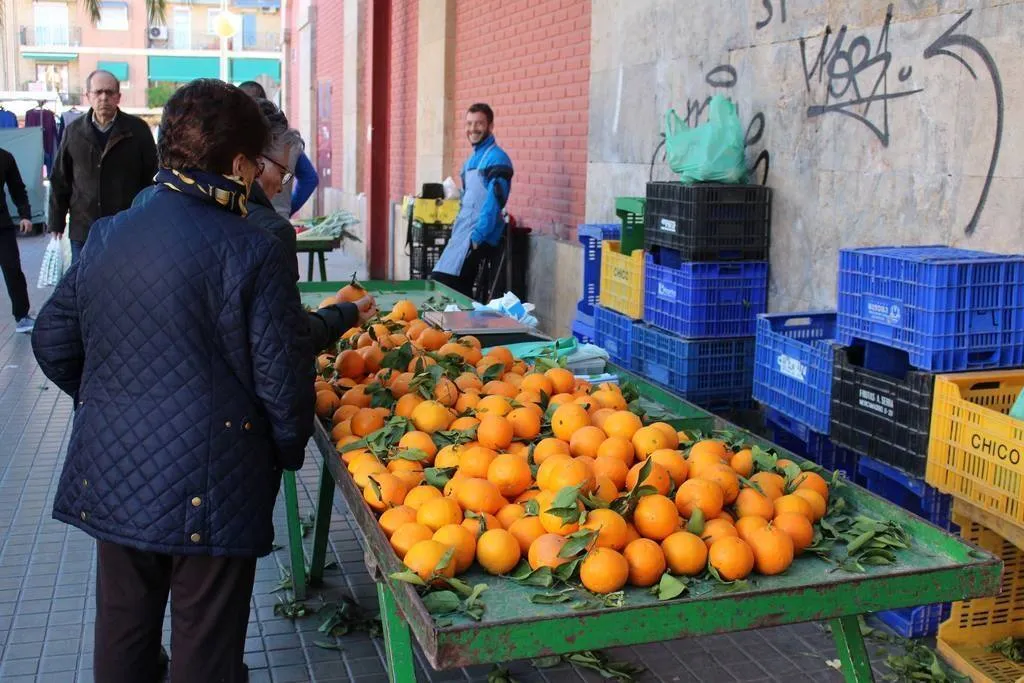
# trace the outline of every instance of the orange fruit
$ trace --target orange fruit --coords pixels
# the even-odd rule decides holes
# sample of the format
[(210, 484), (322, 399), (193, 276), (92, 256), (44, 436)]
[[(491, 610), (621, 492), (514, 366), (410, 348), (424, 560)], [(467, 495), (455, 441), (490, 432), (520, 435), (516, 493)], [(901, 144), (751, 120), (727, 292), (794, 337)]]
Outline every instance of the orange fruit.
[(479, 377), (474, 373), (470, 372), (465, 372), (455, 379), (455, 384), (459, 390), (465, 392), (471, 389), (481, 390), (483, 386), (483, 384)]
[(749, 544), (753, 552), (758, 573), (765, 575), (775, 575), (784, 572), (793, 562), (795, 550), (794, 542), (787, 532), (772, 525), (755, 530), (750, 535)]
[(415, 470), (399, 470), (394, 472), (393, 475), (403, 482), (408, 490), (422, 485), (425, 480), (425, 475), (422, 469)]
[(633, 513), (633, 523), (641, 536), (660, 542), (680, 529), (679, 511), (673, 501), (664, 495), (652, 494), (640, 498)]
[(717, 483), (722, 488), (724, 501), (726, 505), (732, 504), (737, 499), (739, 491), (739, 481), (736, 473), (730, 466), (723, 464), (708, 469), (702, 472), (698, 478)]
[(573, 456), (587, 456), (592, 458), (596, 457), (600, 446), (607, 438), (604, 432), (597, 427), (593, 426), (586, 426), (575, 431), (570, 438), (570, 451)]
[(525, 509), (522, 504), (514, 503), (508, 503), (500, 509), (495, 516), (501, 524), (503, 528), (507, 529), (517, 520), (525, 516)]
[(524, 517), (517, 519), (511, 523), (507, 530), (516, 538), (519, 543), (522, 554), (526, 555), (534, 541), (547, 533), (540, 520), (536, 515), (531, 517)]
[(752, 515), (751, 516), (741, 517), (735, 524), (737, 535), (745, 541), (749, 541), (749, 535), (755, 530), (767, 526), (768, 520), (762, 516)]
[(511, 382), (500, 380), (492, 380), (484, 385), (482, 392), (485, 395), (501, 396), (510, 399), (515, 397), (518, 393), (517, 388)]
[(626, 545), (627, 545), (633, 541), (642, 538), (632, 523), (627, 522)]
[(542, 484), (538, 471), (538, 484), (541, 489), (556, 493), (564, 488), (582, 485), (580, 491), (585, 494), (593, 490), (595, 482), (595, 478), (593, 473), (586, 463), (576, 459), (557, 459), (550, 472)]
[(352, 433), (357, 436), (363, 437), (383, 427), (385, 421), (383, 416), (375, 410), (370, 408), (362, 408), (351, 420)]
[(708, 553), (708, 564), (716, 569), (720, 577), (726, 581), (742, 580), (748, 576), (753, 569), (755, 561), (753, 550), (749, 544), (737, 536), (726, 536), (710, 546)]
[(502, 496), (497, 486), (488, 480), (483, 478), (471, 477), (461, 482), (457, 489), (456, 498), (463, 510), (482, 513), (494, 514), (508, 503)]
[(475, 558), (477, 539), (472, 533), (460, 524), (448, 524), (434, 532), (432, 539), (454, 549), (455, 573), (460, 574), (466, 571), (472, 564)]
[(580, 565), (580, 580), (584, 587), (596, 594), (606, 594), (620, 590), (626, 584), (630, 574), (630, 565), (624, 556), (615, 550), (607, 547), (598, 547), (588, 553)]
[(734, 454), (730, 459), (729, 463), (733, 470), (740, 476), (745, 478), (749, 478), (753, 472), (754, 467), (753, 456), (751, 449), (742, 449)]
[(419, 405), (426, 401), (418, 394), (408, 393), (398, 398), (394, 408), (396, 416), (411, 418), (414, 411)]
[(658, 493), (662, 495), (667, 495), (672, 485), (672, 480), (667, 470), (658, 463), (652, 463), (647, 478), (642, 481), (638, 481), (641, 470), (645, 467), (646, 462), (637, 462), (628, 472), (626, 480), (626, 489), (631, 490), (639, 485), (647, 485), (654, 486)]
[(397, 527), (389, 539), (391, 545), (399, 559), (403, 559), (413, 545), (421, 541), (430, 539), (433, 535), (433, 531), (424, 525), (416, 522), (407, 522)]
[(738, 532), (733, 524), (725, 519), (715, 518), (705, 522), (704, 528), (701, 534), (702, 539), (709, 548), (716, 540), (729, 536), (738, 536)]
[(335, 371), (342, 377), (353, 379), (358, 379), (362, 377), (366, 374), (365, 360), (359, 352), (354, 350), (347, 350), (339, 354), (335, 362)]
[(486, 478), (491, 464), (497, 457), (497, 453), (493, 450), (480, 445), (464, 449), (460, 455), (459, 460), (459, 471), (469, 477)]
[(454, 419), (447, 407), (440, 402), (429, 400), (421, 403), (414, 408), (411, 415), (411, 419), (417, 430), (430, 434), (447, 429)]
[(827, 508), (827, 504), (817, 491), (810, 488), (796, 488), (793, 494), (803, 499), (809, 503), (812, 509), (811, 521), (816, 522), (826, 515)]
[(482, 446), (498, 451), (507, 448), (511, 443), (514, 436), (512, 423), (504, 417), (490, 414), (485, 414), (481, 419), (477, 433), (477, 439)]
[(800, 555), (804, 549), (812, 544), (814, 537), (814, 529), (810, 521), (802, 515), (794, 512), (785, 512), (775, 517), (772, 522), (773, 526), (782, 530), (790, 537), (793, 542), (795, 555)]
[(442, 377), (437, 382), (432, 393), (435, 400), (447, 407), (451, 407), (455, 405), (459, 397), (459, 393), (458, 389), (454, 383), (446, 377)]
[(559, 439), (549, 437), (542, 440), (533, 448), (533, 459), (536, 464), (541, 465), (551, 456), (555, 454), (559, 454), (570, 455), (570, 449), (568, 443)]
[(557, 408), (563, 405), (574, 402), (576, 397), (571, 394), (557, 394), (549, 399), (549, 407), (553, 406)]
[(803, 497), (792, 494), (788, 494), (779, 498), (774, 501), (775, 516), (787, 512), (795, 512), (803, 515), (812, 521), (814, 515), (814, 511), (809, 502)]
[[(549, 491), (544, 491), (537, 498), (540, 510), (540, 520), (546, 531), (550, 533), (556, 533), (560, 535), (567, 535), (573, 533), (579, 529), (579, 523), (575, 517), (570, 521), (558, 515), (549, 512), (556, 494)], [(577, 500), (576, 505), (577, 510), (582, 512), (583, 507)]]
[(596, 458), (593, 469), (595, 477), (605, 476), (612, 481), (617, 490), (621, 490), (625, 485), (629, 469), (623, 461), (615, 457), (609, 456), (600, 456)]
[(593, 492), (594, 496), (610, 505), (615, 499), (619, 497), (619, 490), (612, 480), (605, 476), (595, 477), (595, 488)]
[(555, 453), (545, 459), (538, 468), (535, 480), (538, 488), (545, 490), (549, 488), (548, 483), (552, 474), (559, 468), (568, 462), (572, 462), (572, 456), (560, 453)]
[(514, 498), (521, 494), (533, 484), (532, 474), (528, 463), (523, 457), (513, 454), (501, 454), (494, 458), (490, 463), (486, 473), (486, 478), (494, 484), (502, 495), (507, 498)]
[(643, 427), (641, 419), (635, 414), (626, 410), (621, 410), (615, 412), (607, 417), (604, 421), (602, 428), (610, 438), (619, 437), (627, 440), (631, 440), (636, 432)]
[(419, 334), (416, 341), (420, 347), (427, 351), (438, 351), (448, 340), (447, 335), (442, 331), (432, 327), (428, 327)]
[(714, 453), (706, 451), (688, 455), (689, 478), (698, 478), (706, 472), (726, 464), (719, 456)]
[(457, 445), (453, 444), (440, 449), (434, 461), (434, 466), (440, 468), (458, 467), (460, 463), (461, 455), (466, 449), (464, 445)]
[(359, 385), (347, 390), (342, 396), (341, 403), (345, 405), (352, 405), (363, 408), (369, 408), (373, 398), (367, 394), (363, 385)]
[(394, 533), (397, 528), (406, 523), (415, 522), (416, 516), (416, 510), (406, 505), (402, 505), (386, 510), (379, 519), (379, 525), (389, 539)]
[(555, 394), (552, 380), (540, 373), (532, 373), (524, 376), (521, 386), (521, 389), (525, 391), (533, 391), (539, 394), (543, 393), (549, 396)]
[(721, 511), (724, 504), (724, 495), (722, 489), (717, 483), (703, 479), (688, 479), (678, 488), (675, 498), (676, 505), (681, 515), (689, 520), (695, 508), (700, 508), (706, 520), (717, 516)]
[(627, 410), (627, 404), (623, 396), (620, 392), (611, 390), (599, 390), (592, 393), (591, 395), (601, 409), (623, 410)]
[(552, 415), (551, 424), (554, 436), (566, 442), (570, 442), (573, 434), (584, 427), (591, 426), (590, 418), (585, 408), (575, 403), (568, 403), (557, 408)]
[(669, 570), (674, 574), (688, 576), (694, 576), (703, 572), (707, 563), (708, 547), (701, 538), (687, 531), (678, 531), (671, 534), (662, 541), (661, 545)]
[(443, 497), (441, 491), (433, 486), (427, 485), (421, 485), (410, 489), (406, 496), (403, 504), (416, 513), (427, 501)]
[(634, 454), (635, 450), (631, 442), (626, 438), (619, 436), (613, 436), (608, 438), (600, 444), (597, 453), (597, 457), (613, 457), (622, 461), (628, 468), (634, 464), (635, 458)]
[(829, 487), (827, 482), (822, 476), (815, 472), (806, 471), (799, 474), (793, 481), (793, 485), (798, 489), (809, 489), (818, 493), (827, 504), (829, 496)]
[(495, 575), (505, 574), (513, 569), (519, 562), (521, 558), (521, 550), (518, 539), (505, 529), (495, 529), (484, 532), (477, 540), (476, 547), (476, 558), (478, 563), (488, 572)]
[(517, 455), (526, 460), (529, 453), (530, 446), (523, 442), (515, 441), (506, 450), (507, 453)]
[(604, 430), (604, 426), (606, 421), (609, 416), (613, 415), (617, 411), (605, 408), (601, 408), (591, 413), (591, 419), (592, 425)]
[[(494, 515), (486, 513), (482, 513), (482, 520), (478, 517), (475, 518), (468, 515), (461, 524), (475, 535), (474, 536), (479, 537), (483, 532), (494, 529), (502, 529), (501, 524)], [(469, 513), (474, 515), (478, 513)]]
[(569, 559), (559, 557), (559, 553), (567, 541), (566, 537), (555, 534), (547, 533), (537, 537), (531, 544), (527, 554), (529, 566), (534, 570), (544, 566), (554, 569), (563, 564), (567, 563)]
[(720, 462), (725, 462), (731, 455), (726, 445), (723, 441), (711, 439), (703, 439), (694, 443), (690, 448), (688, 453), (688, 457), (693, 458), (693, 456), (705, 453), (711, 454), (717, 456)]
[(443, 577), (452, 578), (455, 573), (456, 564), (454, 560), (454, 553), (446, 562), (442, 563), (450, 547), (432, 539), (419, 541), (408, 550), (403, 559), (405, 565), (425, 581), (429, 580), (432, 575), (437, 574)]
[(637, 459), (642, 461), (654, 452), (663, 449), (672, 448), (672, 442), (663, 430), (653, 426), (646, 426), (636, 431), (631, 440), (634, 447)]
[(714, 519), (720, 519), (728, 521), (730, 523), (734, 524), (736, 520), (727, 510), (722, 510)]
[(622, 553), (629, 566), (629, 583), (634, 586), (641, 587), (651, 586), (659, 581), (666, 568), (666, 560), (660, 545), (651, 539), (641, 538), (629, 543)]
[(544, 373), (545, 377), (551, 382), (553, 394), (570, 393), (574, 390), (576, 382), (575, 377), (572, 372), (562, 368), (552, 368)]
[(541, 417), (535, 410), (525, 407), (523, 408), (517, 408), (508, 413), (507, 420), (511, 425), (514, 438), (517, 439), (527, 441), (534, 439), (539, 435), (541, 427)]
[(347, 436), (352, 436), (351, 427), (351, 420), (345, 420), (335, 423), (331, 432), (331, 441), (336, 442)]
[(624, 518), (615, 511), (608, 509), (595, 509), (588, 513), (586, 521), (581, 528), (597, 532), (594, 546), (600, 548), (610, 548), (616, 550), (621, 550), (626, 546), (627, 532), (627, 524)]
[(750, 482), (758, 485), (761, 489), (762, 493), (774, 501), (783, 495), (785, 483), (784, 478), (777, 474), (769, 472), (757, 472), (749, 478)]
[(418, 523), (428, 527), (433, 532), (448, 524), (457, 524), (463, 522), (463, 510), (456, 501), (446, 497), (425, 501), (418, 510), (416, 519)]
[(386, 467), (375, 459), (373, 461), (367, 460), (362, 460), (352, 473), (353, 479), (357, 486), (361, 489), (365, 489), (368, 485), (370, 476), (378, 476), (387, 472)]
[(678, 434), (674, 427), (664, 422), (656, 422), (650, 425), (650, 426), (660, 430), (664, 434), (670, 445), (666, 447), (673, 450), (679, 447), (679, 439)]
[(416, 431), (411, 431), (402, 436), (398, 443), (398, 448), (403, 449), (420, 450), (427, 454), (427, 463), (432, 463), (438, 451), (438, 448), (429, 435), (424, 432)]
[(479, 420), (476, 418), (467, 416), (458, 418), (451, 423), (449, 429), (457, 431), (465, 431), (473, 428), (479, 426)]
[(316, 393), (316, 398), (315, 411), (318, 416), (324, 419), (329, 419), (341, 405), (341, 401), (333, 390), (323, 390)]
[(405, 321), (409, 322), (418, 319), (418, 312), (415, 305), (411, 301), (405, 300), (399, 300), (393, 307), (391, 312), (388, 317), (392, 320), (399, 321)]
[(337, 424), (344, 421), (349, 420), (361, 409), (356, 406), (346, 405), (341, 405), (335, 412), (332, 417), (332, 423)]
[(515, 360), (513, 355), (507, 347), (501, 346), (489, 348), (485, 356), (485, 357), (494, 359), (502, 363), (507, 367), (511, 367)]
[(752, 488), (743, 488), (738, 495), (734, 507), (739, 518), (742, 519), (751, 516), (756, 516), (769, 521), (774, 515), (774, 506), (771, 499)]
[(488, 414), (503, 416), (507, 415), (512, 409), (511, 405), (506, 397), (499, 395), (490, 395), (482, 397), (476, 407), (477, 417), (481, 419)]
[(676, 486), (682, 484), (687, 478), (690, 467), (680, 451), (673, 449), (659, 449), (650, 455), (649, 459), (662, 466), (668, 473)]
[[(475, 409), (481, 400), (481, 396), (474, 391), (470, 391), (459, 396), (453, 407), (456, 413), (460, 415), (464, 415), (469, 411)], [(476, 420), (477, 424), (480, 421)]]

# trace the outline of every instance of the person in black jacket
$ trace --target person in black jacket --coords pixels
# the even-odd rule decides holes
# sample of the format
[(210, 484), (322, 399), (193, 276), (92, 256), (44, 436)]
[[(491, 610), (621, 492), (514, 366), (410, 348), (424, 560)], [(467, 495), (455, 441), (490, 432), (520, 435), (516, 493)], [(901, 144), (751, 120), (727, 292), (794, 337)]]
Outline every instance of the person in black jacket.
[(120, 111), (120, 83), (110, 72), (99, 70), (90, 74), (86, 81), (87, 95), (92, 109), (68, 125), (57, 153), (51, 180), (51, 190), (48, 221), (50, 232), (60, 236), (64, 231), (69, 210), (72, 262), (77, 261), (93, 223), (101, 217), (110, 216), (130, 207), (139, 191), (152, 184), (157, 168), (157, 151), (150, 128), (143, 120)]
[[(15, 332), (26, 333), (33, 331), (34, 320), (29, 316), (30, 304), (27, 283), (22, 269), (16, 231), (15, 227), (5, 207), (0, 218), (0, 265), (11, 302), (16, 325)], [(3, 197), (3, 187), (6, 187), (18, 210), (21, 232), (26, 234), (32, 231), (31, 210), (26, 189), (13, 155), (4, 149), (0, 149), (0, 197)]]
[(243, 655), (257, 558), (271, 553), (274, 538), (273, 509), (283, 470), (299, 470), (314, 423), (314, 353), (286, 247), (247, 221), (249, 191), (258, 175), (268, 124), (254, 101), (232, 85), (202, 78), (180, 88), (167, 102), (161, 123), (159, 187), (149, 202), (95, 222), (86, 248), (40, 311), (32, 340), (40, 369), (76, 402), (72, 431), (54, 502), (54, 517), (93, 535), (98, 545), (94, 673), (95, 681), (158, 681), (163, 613), (171, 596), (171, 681), (241, 683), (247, 676)]

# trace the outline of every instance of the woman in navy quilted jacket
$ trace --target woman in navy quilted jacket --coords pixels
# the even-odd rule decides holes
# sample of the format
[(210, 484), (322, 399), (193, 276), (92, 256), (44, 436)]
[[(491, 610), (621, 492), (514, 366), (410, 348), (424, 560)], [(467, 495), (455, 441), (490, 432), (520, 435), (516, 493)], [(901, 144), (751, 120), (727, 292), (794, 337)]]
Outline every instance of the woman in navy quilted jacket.
[(246, 222), (248, 192), (259, 172), (268, 126), (256, 103), (239, 89), (216, 80), (196, 80), (180, 89), (167, 103), (161, 124), (159, 190), (149, 202), (93, 224), (89, 245), (40, 312), (32, 339), (36, 357), (45, 374), (76, 401), (73, 429), (54, 505), (54, 517), (78, 527), (98, 540), (94, 673), (97, 683), (142, 683), (159, 680), (162, 622), (167, 600), (171, 595), (172, 679), (173, 683), (238, 683), (247, 679), (243, 656), (256, 559), (272, 551), (272, 512), (282, 470), (301, 467), (314, 416), (313, 369), (309, 327), (294, 284), (292, 255), (269, 233)]

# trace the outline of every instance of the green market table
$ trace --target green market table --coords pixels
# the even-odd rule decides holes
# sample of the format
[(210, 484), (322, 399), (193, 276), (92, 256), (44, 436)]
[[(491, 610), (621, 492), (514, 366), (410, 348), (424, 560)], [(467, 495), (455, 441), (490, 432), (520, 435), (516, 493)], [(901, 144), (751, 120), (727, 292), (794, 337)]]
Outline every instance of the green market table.
[(340, 240), (327, 237), (303, 237), (301, 233), (296, 238), (296, 253), (308, 253), (307, 281), (313, 281), (314, 263), (314, 257), (318, 260), (321, 281), (327, 280), (325, 255), (340, 246)]
[[(700, 593), (662, 602), (645, 590), (628, 589), (623, 607), (576, 612), (564, 604), (534, 604), (529, 597), (540, 590), (474, 570), (462, 577), (468, 584), (486, 583), (484, 618), (479, 622), (459, 616), (443, 627), (437, 624), (413, 586), (389, 577), (404, 568), (340, 459), (324, 424), (317, 420), (314, 435), (321, 466), (310, 559), (307, 571), (292, 477), (292, 500), (288, 502), (293, 582), (298, 600), (305, 596), (305, 586), (322, 582), (335, 491), (339, 491), (354, 519), (366, 551), (365, 559), (377, 585), (390, 680), (403, 683), (415, 680), (413, 636), (434, 668), (444, 669), (569, 653), (583, 650), (632, 645), (817, 620), (829, 620), (846, 682), (874, 681), (857, 616), (870, 612), (997, 594), (1002, 566), (997, 558), (852, 484), (834, 495), (844, 495), (861, 514), (901, 523), (913, 541), (912, 548), (898, 552), (896, 565), (871, 567), (864, 574), (845, 573), (818, 558), (804, 557), (781, 576), (756, 578), (745, 588), (711, 585)], [(749, 443), (784, 450), (693, 405), (625, 370), (610, 368), (638, 387), (643, 401), (662, 407), (677, 428), (708, 433), (712, 429), (742, 433)], [(377, 298), (382, 310), (399, 298), (407, 298), (427, 309), (444, 300), (469, 304), (458, 295), (432, 282), (363, 283)], [(326, 292), (320, 283), (299, 284), (304, 302), (314, 306)]]

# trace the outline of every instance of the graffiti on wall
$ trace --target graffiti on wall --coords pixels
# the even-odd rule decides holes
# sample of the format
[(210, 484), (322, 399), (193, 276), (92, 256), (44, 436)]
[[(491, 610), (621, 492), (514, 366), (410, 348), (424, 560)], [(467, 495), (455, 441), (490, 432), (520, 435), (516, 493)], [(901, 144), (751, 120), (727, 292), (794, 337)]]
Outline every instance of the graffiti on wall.
[[(889, 103), (895, 100), (910, 97), (924, 90), (905, 85), (914, 72), (911, 65), (900, 65), (893, 74), (893, 58), (888, 46), (893, 15), (893, 5), (889, 4), (882, 28), (873, 44), (866, 34), (853, 35), (844, 24), (835, 35), (827, 25), (817, 52), (808, 49), (808, 39), (800, 38), (799, 45), (806, 88), (811, 93), (815, 82), (825, 85), (823, 101), (810, 105), (806, 112), (808, 119), (833, 114), (848, 117), (864, 125), (876, 136), (883, 147), (888, 147), (891, 140)], [(960, 31), (974, 11), (969, 10), (923, 50), (924, 60), (945, 56), (956, 60), (976, 81), (980, 77), (958, 49), (974, 52), (981, 60), (994, 87), (996, 102), (996, 116), (994, 142), (986, 177), (978, 202), (965, 230), (968, 235), (974, 233), (988, 197), (1002, 141), (1004, 118), (1004, 99), (1001, 78), (991, 53), (978, 39)], [(891, 77), (895, 83), (890, 91)]]
[(757, 30), (760, 30), (770, 25), (775, 17), (775, 7), (778, 6), (780, 23), (786, 23), (786, 0), (761, 0), (765, 13), (764, 17), (755, 24)]

